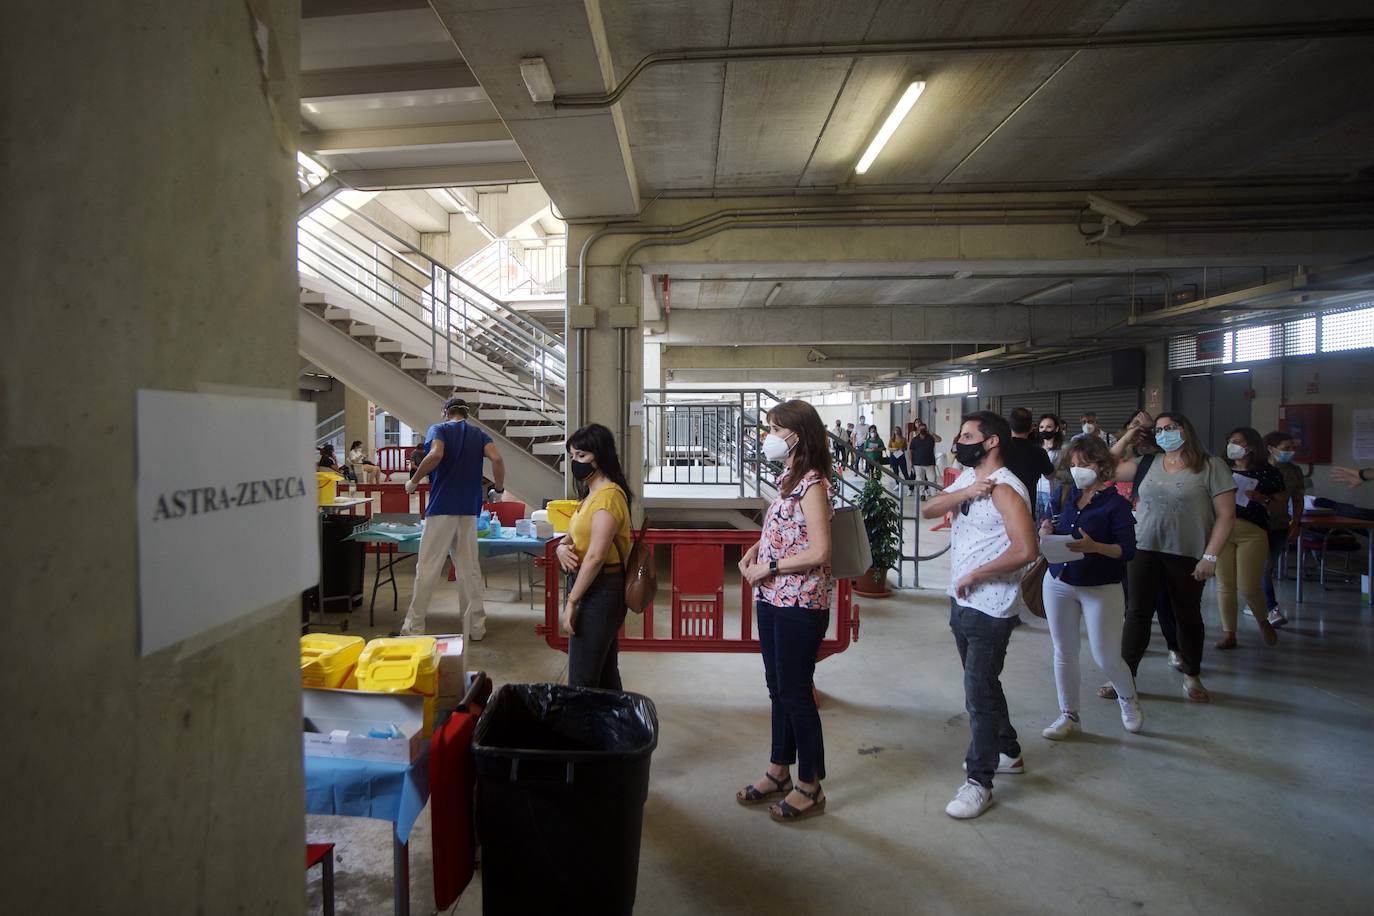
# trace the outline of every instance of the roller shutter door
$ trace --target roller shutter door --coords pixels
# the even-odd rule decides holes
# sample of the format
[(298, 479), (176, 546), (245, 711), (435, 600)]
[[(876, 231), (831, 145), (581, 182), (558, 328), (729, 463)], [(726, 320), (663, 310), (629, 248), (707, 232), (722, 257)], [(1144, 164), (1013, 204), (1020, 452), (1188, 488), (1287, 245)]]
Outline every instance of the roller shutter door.
[(1077, 428), (1079, 417), (1086, 412), (1096, 412), (1101, 428), (1106, 432), (1115, 433), (1120, 431), (1133, 413), (1140, 407), (1140, 390), (1133, 387), (1120, 388), (1105, 388), (1062, 392), (1059, 397), (1060, 409), (1059, 414), (1071, 430)]
[(1038, 392), (1033, 393), (1005, 395), (1001, 396), (1001, 412), (1004, 416), (1008, 416), (1012, 410), (1018, 407), (1024, 407), (1030, 410), (1033, 417), (1036, 421), (1043, 413), (1053, 413), (1058, 415), (1059, 394), (1055, 392)]

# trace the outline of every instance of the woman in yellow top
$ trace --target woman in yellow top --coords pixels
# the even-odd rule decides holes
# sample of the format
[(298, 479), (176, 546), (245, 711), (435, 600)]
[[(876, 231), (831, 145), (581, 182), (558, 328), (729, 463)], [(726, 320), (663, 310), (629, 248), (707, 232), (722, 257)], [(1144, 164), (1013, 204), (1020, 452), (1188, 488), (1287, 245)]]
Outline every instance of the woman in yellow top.
[[(892, 468), (894, 476), (898, 475), (908, 481), (914, 480), (914, 473), (908, 468), (907, 455), (908, 442), (898, 427), (893, 427), (888, 444), (888, 462)], [(909, 484), (910, 489), (914, 492), (914, 484)]]
[(611, 431), (601, 424), (590, 424), (575, 431), (567, 441), (568, 467), (584, 496), (570, 520), (568, 534), (557, 547), (557, 557), (569, 580), (567, 602), (559, 620), (569, 634), (568, 683), (573, 686), (620, 690), (622, 686), (618, 665), (618, 633), (626, 614), (623, 565), (630, 549), (630, 491), (621, 468)]

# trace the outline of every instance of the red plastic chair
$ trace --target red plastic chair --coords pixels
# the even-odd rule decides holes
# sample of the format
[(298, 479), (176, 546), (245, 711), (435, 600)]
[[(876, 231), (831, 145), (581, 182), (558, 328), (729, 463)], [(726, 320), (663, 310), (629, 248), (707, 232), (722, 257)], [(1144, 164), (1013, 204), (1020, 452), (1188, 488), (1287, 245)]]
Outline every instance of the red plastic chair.
[(723, 626), (724, 547), (718, 544), (706, 545), (679, 544), (674, 546), (672, 558), (672, 634), (675, 639), (719, 639)]
[(330, 843), (306, 844), (305, 868), (308, 870), (318, 864), (322, 866), (322, 888), (323, 910), (324, 916), (334, 916), (334, 885), (333, 856), (334, 844)]
[(499, 521), (502, 527), (514, 527), (516, 522), (526, 517), (526, 511), (527, 507), (523, 502), (506, 502), (484, 503), (483, 509), (491, 512)]

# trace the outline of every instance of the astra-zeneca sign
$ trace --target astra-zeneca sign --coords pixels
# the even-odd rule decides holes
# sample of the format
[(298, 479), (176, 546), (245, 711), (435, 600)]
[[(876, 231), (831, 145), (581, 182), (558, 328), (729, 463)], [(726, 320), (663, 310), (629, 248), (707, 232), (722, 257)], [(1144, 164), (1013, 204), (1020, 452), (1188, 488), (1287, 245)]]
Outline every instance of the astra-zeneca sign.
[(318, 526), (312, 460), (315, 421), (313, 405), (282, 399), (144, 390), (137, 393), (137, 473), (140, 633), (141, 652), (145, 655), (215, 629), (317, 583), (319, 571)]

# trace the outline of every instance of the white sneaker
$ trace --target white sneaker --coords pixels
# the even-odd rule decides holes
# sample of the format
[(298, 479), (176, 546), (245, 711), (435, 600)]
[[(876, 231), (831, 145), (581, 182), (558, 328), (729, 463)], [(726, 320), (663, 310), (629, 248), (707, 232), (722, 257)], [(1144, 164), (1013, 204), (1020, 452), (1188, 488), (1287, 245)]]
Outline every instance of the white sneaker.
[(954, 798), (946, 807), (945, 811), (950, 817), (958, 819), (969, 819), (978, 817), (992, 805), (992, 794), (991, 790), (970, 779), (961, 786)]
[(1177, 651), (1170, 650), (1168, 654), (1168, 663), (1171, 668), (1181, 671), (1183, 670), (1183, 660)]
[(1079, 719), (1064, 711), (1050, 726), (1042, 730), (1043, 737), (1056, 741), (1067, 740), (1073, 733), (1081, 732), (1081, 725)]
[(486, 634), (486, 629), (484, 625), (480, 628), (471, 630), (469, 635), (471, 640), (475, 642), (483, 640)]
[(1140, 732), (1143, 726), (1143, 711), (1137, 696), (1128, 698), (1119, 698), (1122, 723), (1127, 732), (1136, 733)]
[[(1004, 774), (1019, 775), (1024, 774), (1024, 765), (1023, 758), (1012, 758), (1007, 755), (999, 753), (999, 760), (995, 772)], [(967, 762), (965, 761), (963, 765), (964, 772), (967, 772)]]

